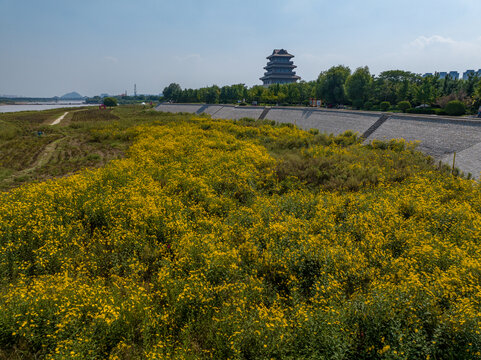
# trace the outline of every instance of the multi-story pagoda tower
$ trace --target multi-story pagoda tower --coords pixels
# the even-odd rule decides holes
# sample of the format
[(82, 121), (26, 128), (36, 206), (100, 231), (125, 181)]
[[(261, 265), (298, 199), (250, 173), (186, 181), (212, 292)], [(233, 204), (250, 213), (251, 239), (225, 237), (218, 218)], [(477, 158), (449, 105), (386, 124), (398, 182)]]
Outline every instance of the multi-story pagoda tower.
[(269, 60), (264, 68), (266, 71), (263, 76), (259, 79), (263, 81), (263, 86), (268, 86), (276, 83), (280, 84), (293, 83), (300, 79), (293, 70), (296, 67), (290, 59), (294, 57), (293, 55), (289, 54), (286, 50), (282, 49), (275, 49), (271, 55), (266, 58)]

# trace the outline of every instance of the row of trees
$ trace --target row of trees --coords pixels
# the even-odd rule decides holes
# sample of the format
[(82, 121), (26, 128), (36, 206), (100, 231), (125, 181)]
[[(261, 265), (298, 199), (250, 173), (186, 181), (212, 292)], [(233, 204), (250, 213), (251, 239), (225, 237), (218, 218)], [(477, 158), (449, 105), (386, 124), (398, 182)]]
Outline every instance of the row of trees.
[(242, 84), (219, 87), (215, 85), (198, 89), (182, 89), (180, 85), (173, 83), (163, 90), (164, 99), (176, 102), (231, 103), (240, 101), (270, 104), (298, 104), (307, 105), (310, 97), (320, 99), (328, 106), (348, 105), (360, 109), (379, 108), (381, 103), (396, 105), (402, 102), (408, 102), (411, 106), (424, 105), (442, 108), (449, 102), (453, 100), (459, 100), (474, 111), (480, 103), (481, 95), (481, 79), (475, 75), (466, 80), (458, 80), (450, 78), (440, 79), (438, 75), (425, 77), (408, 71), (396, 70), (385, 71), (376, 76), (371, 74), (368, 67), (361, 67), (352, 72), (349, 67), (338, 65), (320, 73), (318, 80), (288, 84), (276, 84), (266, 87), (258, 85), (249, 88)]
[[(109, 96), (112, 98), (116, 99), (119, 104), (127, 104), (134, 103), (132, 104), (138, 103), (142, 101), (155, 101), (155, 102), (159, 101), (160, 97), (161, 96), (155, 95), (140, 95), (132, 96), (122, 95), (118, 95), (116, 96)], [(96, 104), (100, 104), (103, 103), (105, 98), (103, 98), (99, 96), (96, 96), (85, 99), (86, 103)]]

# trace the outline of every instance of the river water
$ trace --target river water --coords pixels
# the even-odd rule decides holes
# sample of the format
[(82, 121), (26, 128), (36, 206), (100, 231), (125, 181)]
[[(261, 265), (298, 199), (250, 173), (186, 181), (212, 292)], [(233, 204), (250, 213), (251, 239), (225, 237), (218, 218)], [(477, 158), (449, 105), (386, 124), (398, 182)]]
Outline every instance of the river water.
[(68, 102), (48, 103), (44, 104), (40, 103), (22, 104), (14, 105), (0, 105), (0, 113), (12, 112), (27, 111), (36, 111), (52, 109), (59, 108), (76, 107), (83, 106), (98, 106), (98, 104), (86, 104), (82, 102), (70, 101)]

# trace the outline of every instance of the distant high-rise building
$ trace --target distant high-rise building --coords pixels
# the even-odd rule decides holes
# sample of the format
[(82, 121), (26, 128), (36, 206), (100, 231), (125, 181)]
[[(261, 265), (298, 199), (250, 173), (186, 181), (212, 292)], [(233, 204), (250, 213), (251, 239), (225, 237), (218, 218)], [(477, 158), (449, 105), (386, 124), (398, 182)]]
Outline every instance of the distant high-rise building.
[[(455, 80), (459, 80), (460, 76), (460, 73), (456, 71), (450, 71), (449, 73), (445, 72), (436, 72), (435, 75), (439, 75), (439, 79), (444, 79), (448, 77), (449, 75), (449, 78)], [(467, 80), (472, 76), (474, 76), (481, 77), (481, 69), (477, 70), (479, 71), (471, 70), (467, 70), (462, 74), (462, 78), (463, 80)], [(422, 77), (433, 76), (433, 73), (426, 73), (422, 75)]]
[(289, 54), (286, 50), (282, 49), (275, 49), (271, 55), (266, 58), (269, 60), (264, 68), (266, 71), (263, 76), (259, 79), (263, 81), (263, 85), (266, 86), (273, 84), (281, 84), (294, 83), (301, 78), (292, 70), (296, 67), (290, 59), (294, 57), (293, 55)]
[(470, 76), (474, 76), (475, 75), (475, 71), (473, 70), (466, 70), (463, 74), (463, 80), (468, 80)]
[(449, 74), (450, 78), (454, 80), (458, 80), (459, 78), (459, 72), (455, 71), (450, 71)]

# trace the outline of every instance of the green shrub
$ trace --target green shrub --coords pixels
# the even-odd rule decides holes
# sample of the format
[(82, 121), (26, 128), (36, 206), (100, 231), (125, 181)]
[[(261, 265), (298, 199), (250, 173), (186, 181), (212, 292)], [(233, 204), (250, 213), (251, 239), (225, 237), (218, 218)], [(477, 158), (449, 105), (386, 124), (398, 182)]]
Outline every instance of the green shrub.
[(103, 99), (103, 104), (110, 107), (117, 106), (117, 99), (112, 97), (107, 97)]
[(440, 108), (435, 108), (437, 109), (434, 109), (436, 115), (447, 115), (446, 111), (445, 110)]
[(435, 110), (431, 108), (411, 108), (406, 110), (406, 113), (419, 114), (435, 114)]
[(358, 109), (362, 108), (363, 104), (363, 101), (359, 99), (352, 101), (352, 103), (353, 107), (357, 109)]
[(406, 112), (407, 109), (411, 108), (411, 103), (410, 105), (409, 101), (399, 101), (397, 105), (400, 110), (404, 112)]
[(363, 106), (363, 109), (367, 110), (371, 110), (373, 107), (373, 103), (370, 101), (366, 101)]
[(466, 108), (464, 104), (460, 101), (458, 100), (455, 100), (451, 101), (446, 105), (444, 110), (445, 110), (447, 114), (453, 116), (457, 116), (464, 115), (466, 112)]
[(391, 105), (389, 101), (384, 101), (380, 103), (380, 107), (381, 111), (386, 111), (390, 109)]

